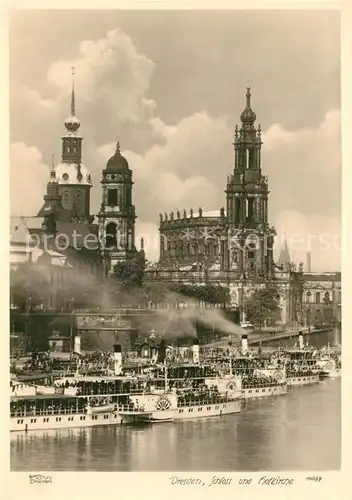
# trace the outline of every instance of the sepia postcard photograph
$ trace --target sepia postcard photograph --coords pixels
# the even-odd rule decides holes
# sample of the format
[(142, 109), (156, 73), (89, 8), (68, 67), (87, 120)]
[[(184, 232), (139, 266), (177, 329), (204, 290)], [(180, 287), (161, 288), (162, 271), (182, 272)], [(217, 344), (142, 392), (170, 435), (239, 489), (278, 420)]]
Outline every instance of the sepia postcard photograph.
[(230, 486), (235, 472), (237, 485), (251, 484), (253, 476), (258, 486), (292, 486), (294, 472), (301, 472), (307, 482), (323, 482), (324, 473), (341, 471), (342, 291), (341, 240), (342, 186), (341, 98), (341, 12), (334, 10), (143, 9), (13, 10), (9, 23), (9, 246), (8, 337), (9, 417), (10, 472), (26, 472), (27, 484), (53, 482), (57, 472), (166, 472), (168, 486)]

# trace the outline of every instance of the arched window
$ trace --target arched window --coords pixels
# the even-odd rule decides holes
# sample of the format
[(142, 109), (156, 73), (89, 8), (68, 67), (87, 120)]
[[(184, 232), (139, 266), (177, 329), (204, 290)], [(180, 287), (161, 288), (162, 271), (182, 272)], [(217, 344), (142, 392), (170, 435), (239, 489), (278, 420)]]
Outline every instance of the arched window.
[(106, 237), (105, 239), (106, 249), (113, 248), (115, 248), (117, 243), (117, 228), (115, 223), (111, 222), (106, 227)]
[(315, 302), (318, 304), (320, 304), (321, 300), (321, 296), (320, 292), (316, 292), (315, 297)]
[(306, 302), (309, 303), (311, 302), (311, 293), (309, 290), (306, 294)]
[(326, 291), (324, 294), (324, 303), (326, 304), (330, 303), (330, 295), (329, 291)]

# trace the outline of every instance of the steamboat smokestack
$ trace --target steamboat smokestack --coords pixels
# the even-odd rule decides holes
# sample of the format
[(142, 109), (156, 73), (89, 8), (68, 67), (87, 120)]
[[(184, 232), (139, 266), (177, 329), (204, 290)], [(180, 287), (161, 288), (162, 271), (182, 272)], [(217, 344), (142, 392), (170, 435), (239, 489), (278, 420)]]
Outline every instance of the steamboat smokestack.
[(304, 346), (303, 334), (300, 330), (298, 338), (299, 348), (301, 350), (303, 350)]
[(193, 363), (199, 363), (199, 339), (197, 338), (193, 340), (192, 353), (193, 351)]
[(79, 354), (81, 354), (81, 337), (79, 336), (75, 336), (74, 339), (74, 353)]
[(122, 352), (121, 345), (116, 344), (113, 346), (114, 354), (114, 373), (116, 376), (121, 375), (122, 371)]
[(242, 355), (246, 355), (248, 352), (248, 335), (246, 334), (242, 334), (242, 341), (241, 345)]

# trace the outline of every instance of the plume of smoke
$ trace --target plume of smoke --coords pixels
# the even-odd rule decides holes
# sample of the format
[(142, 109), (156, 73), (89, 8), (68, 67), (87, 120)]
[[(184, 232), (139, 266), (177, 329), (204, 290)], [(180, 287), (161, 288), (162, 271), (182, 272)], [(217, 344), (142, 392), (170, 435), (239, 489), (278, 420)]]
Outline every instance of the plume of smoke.
[(241, 336), (243, 332), (242, 328), (227, 319), (224, 314), (223, 310), (216, 308), (211, 304), (203, 303), (204, 307), (199, 307), (199, 302), (185, 296), (169, 290), (164, 293), (163, 302), (172, 307), (169, 308), (156, 310), (155, 329), (165, 336), (174, 338), (179, 335), (197, 337), (196, 323), (202, 323), (214, 329), (237, 337)]

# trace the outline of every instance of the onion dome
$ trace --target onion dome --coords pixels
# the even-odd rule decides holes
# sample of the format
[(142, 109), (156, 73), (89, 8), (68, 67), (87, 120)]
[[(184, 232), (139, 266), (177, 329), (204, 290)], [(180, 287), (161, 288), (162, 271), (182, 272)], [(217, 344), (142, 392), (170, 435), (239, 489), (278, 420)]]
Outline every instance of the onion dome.
[(251, 97), (250, 88), (247, 88), (246, 99), (246, 107), (244, 111), (242, 113), (240, 118), (242, 122), (243, 123), (252, 124), (254, 123), (256, 119), (256, 115), (252, 109), (251, 110), (251, 105), (250, 101)]
[(116, 148), (115, 154), (109, 159), (106, 166), (106, 170), (114, 171), (129, 170), (129, 167), (128, 162), (125, 157), (121, 155), (119, 142), (118, 141)]
[(66, 118), (65, 122), (64, 122), (66, 130), (70, 133), (73, 134), (77, 132), (80, 126), (80, 122), (78, 118), (74, 115), (70, 115), (70, 116)]

